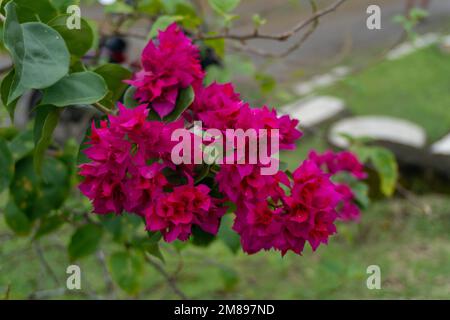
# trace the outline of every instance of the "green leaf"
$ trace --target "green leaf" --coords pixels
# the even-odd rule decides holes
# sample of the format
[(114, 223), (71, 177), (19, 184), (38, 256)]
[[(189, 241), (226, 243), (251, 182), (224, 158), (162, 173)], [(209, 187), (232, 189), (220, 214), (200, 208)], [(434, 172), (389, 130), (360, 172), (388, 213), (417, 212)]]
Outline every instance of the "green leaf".
[(386, 196), (390, 196), (395, 192), (398, 175), (398, 169), (396, 160), (394, 154), (390, 151), (384, 148), (374, 147), (371, 153), (370, 159), (378, 174), (380, 178), (381, 185), (380, 186), (381, 192)]
[[(132, 86), (129, 86), (124, 95), (124, 103), (125, 107), (131, 109), (136, 107), (140, 105), (140, 101), (135, 100), (134, 96), (136, 91), (136, 88)], [(160, 117), (154, 110), (150, 109), (149, 112), (148, 116), (148, 120), (161, 121)]]
[(3, 138), (0, 138), (0, 166), (1, 170), (0, 179), (0, 193), (2, 193), (5, 189), (9, 187), (14, 174), (14, 163), (12, 155), (6, 142)]
[(275, 78), (268, 74), (258, 72), (255, 76), (255, 80), (259, 83), (261, 90), (264, 93), (269, 93), (275, 89), (276, 87), (276, 82)]
[(124, 95), (124, 103), (126, 107), (131, 109), (136, 107), (140, 104), (139, 103), (134, 97), (136, 90), (136, 88), (132, 86), (129, 86)]
[(94, 34), (92, 29), (88, 22), (84, 19), (80, 18), (80, 29), (69, 29), (67, 26), (67, 19), (72, 15), (66, 14), (54, 18), (47, 24), (54, 29), (63, 37), (70, 53), (75, 56), (79, 57), (83, 57), (91, 48), (93, 44), (94, 38)]
[(38, 16), (40, 21), (47, 22), (58, 14), (57, 9), (51, 4), (49, 0), (36, 0), (32, 1), (28, 0), (12, 0), (19, 8), (19, 14), (22, 8), (26, 8), (34, 14), (32, 15)]
[(192, 103), (194, 101), (195, 95), (195, 94), (193, 89), (191, 85), (190, 87), (180, 90), (179, 93), (174, 110), (164, 118), (164, 121), (168, 122), (172, 122), (177, 120), (180, 116)]
[(234, 289), (239, 282), (239, 276), (237, 272), (231, 268), (227, 267), (228, 266), (224, 266), (220, 268), (220, 273), (224, 284), (225, 290), (229, 291)]
[(14, 126), (10, 126), (6, 127), (0, 127), (0, 137), (8, 141), (12, 140), (19, 132), (19, 130)]
[(94, 224), (87, 224), (79, 228), (78, 228), (72, 236), (68, 247), (68, 251), (71, 261), (87, 256), (95, 252), (97, 249), (101, 240), (103, 231), (102, 228)]
[(205, 45), (211, 47), (217, 55), (219, 57), (222, 59), (225, 57), (225, 40), (223, 39), (212, 39), (210, 40), (206, 40), (204, 41)]
[(359, 206), (363, 209), (365, 209), (369, 207), (370, 201), (368, 194), (369, 190), (368, 186), (364, 183), (360, 182), (358, 182), (351, 185), (351, 189), (354, 195), (355, 195), (355, 199)]
[(117, 252), (111, 255), (109, 262), (110, 269), (112, 277), (117, 284), (125, 291), (130, 294), (135, 294), (139, 292), (141, 281), (141, 277), (143, 269), (143, 265), (142, 258), (129, 252), (121, 251), (122, 252)]
[(9, 144), (9, 148), (13, 156), (13, 157), (16, 162), (21, 159), (28, 155), (32, 152), (34, 148), (33, 137), (33, 132), (30, 130), (26, 130), (15, 137)]
[(164, 16), (159, 16), (157, 20), (153, 23), (152, 27), (148, 36), (148, 39), (151, 39), (157, 36), (159, 31), (163, 31), (171, 24), (175, 22), (181, 21), (183, 18), (183, 16), (174, 16), (162, 15)]
[(159, 259), (163, 262), (165, 262), (164, 256), (163, 256), (158, 243), (154, 243), (149, 245), (146, 247), (146, 252), (147, 252), (151, 255)]
[(90, 71), (80, 72), (71, 74), (66, 76), (58, 82), (44, 91), (44, 96), (41, 104), (49, 104), (61, 107), (72, 105), (92, 104), (101, 100), (107, 93), (107, 87), (103, 78), (99, 75)]
[(223, 15), (228, 13), (232, 11), (239, 5), (240, 1), (241, 0), (208, 0), (209, 3), (212, 8), (218, 13)]
[(175, 4), (175, 7), (173, 11), (167, 12), (173, 15), (177, 16), (181, 16), (184, 17), (180, 21), (183, 27), (187, 29), (194, 29), (198, 27), (202, 22), (202, 20), (199, 16), (196, 9), (192, 4), (191, 2), (187, 1), (182, 1), (180, 2)]
[(13, 123), (14, 119), (15, 110), (17, 103), (18, 99), (17, 99), (13, 101), (8, 104), (8, 98), (12, 84), (14, 77), (15, 73), (14, 69), (13, 69), (8, 72), (8, 74), (3, 78), (0, 89), (1, 95), (1, 100), (3, 104), (6, 108), (10, 116), (10, 118)]
[(137, 9), (138, 11), (146, 14), (152, 16), (154, 16), (160, 13), (163, 8), (163, 0), (142, 0), (137, 2)]
[(147, 236), (141, 237), (133, 237), (131, 241), (131, 247), (141, 250), (145, 253), (145, 252), (159, 259), (163, 262), (165, 262), (164, 256), (163, 256), (158, 243), (162, 237), (162, 234), (159, 232), (153, 232), (147, 231)]
[(38, 239), (55, 231), (63, 225), (64, 221), (62, 217), (60, 216), (54, 215), (52, 216), (43, 218), (40, 223), (39, 227), (34, 236), (34, 239)]
[(207, 67), (206, 71), (206, 75), (204, 79), (204, 83), (206, 86), (211, 84), (214, 82), (221, 83), (225, 83), (231, 81), (232, 76), (230, 70), (221, 67), (216, 65), (211, 65)]
[(31, 228), (31, 224), (25, 213), (21, 211), (13, 201), (9, 201), (6, 207), (4, 212), (5, 220), (8, 225), (16, 234), (21, 235), (26, 235), (30, 232)]
[(41, 175), (42, 167), (42, 163), (47, 149), (51, 144), (53, 132), (58, 124), (60, 112), (61, 110), (53, 106), (49, 105), (42, 105), (37, 108), (37, 112), (34, 127), (34, 139), (35, 143), (34, 160), (34, 168), (37, 173)]
[(258, 28), (263, 25), (267, 23), (267, 20), (262, 18), (259, 14), (255, 14), (252, 16), (252, 20), (255, 28)]
[(192, 228), (192, 243), (197, 246), (203, 247), (207, 247), (208, 246), (214, 241), (216, 237), (213, 235), (204, 231), (199, 227), (195, 225)]
[(357, 155), (358, 159), (363, 163), (365, 163), (370, 160), (370, 159), (372, 152), (373, 147), (362, 145), (360, 145), (356, 144), (352, 146), (350, 150)]
[(111, 4), (107, 5), (106, 5), (104, 9), (105, 13), (112, 14), (127, 14), (131, 15), (133, 13), (134, 9), (131, 5), (125, 2), (117, 1)]
[(31, 221), (49, 214), (53, 210), (58, 208), (62, 205), (68, 194), (70, 189), (70, 182), (67, 168), (63, 162), (54, 158), (46, 157), (42, 169), (42, 175), (38, 176), (34, 170), (33, 161), (33, 157), (26, 157), (16, 163), (14, 176), (10, 188), (10, 192), (19, 208), (27, 215)]
[(224, 242), (227, 247), (234, 253), (236, 253), (240, 250), (241, 246), (240, 241), (240, 237), (237, 233), (232, 230), (233, 220), (233, 215), (231, 214), (227, 214), (222, 217), (222, 218), (219, 231), (217, 235), (220, 240)]
[(118, 64), (105, 64), (95, 69), (94, 72), (102, 76), (105, 81), (109, 91), (107, 96), (100, 102), (101, 104), (111, 108), (114, 107), (115, 103), (121, 98), (128, 86), (124, 81), (131, 78), (132, 72), (124, 67)]
[(4, 38), (5, 46), (11, 54), (15, 67), (15, 74), (7, 102), (9, 104), (24, 93), (27, 89), (42, 89), (50, 86), (66, 75), (69, 69), (70, 59), (70, 54), (63, 39), (56, 31), (44, 24), (39, 22), (28, 22), (20, 25), (16, 13), (16, 4), (10, 2), (5, 6), (6, 14), (6, 18), (4, 34)]
[(59, 10), (59, 12), (65, 13), (67, 11), (67, 7), (71, 5), (78, 5), (80, 1), (78, 0), (50, 0), (50, 1), (55, 8)]

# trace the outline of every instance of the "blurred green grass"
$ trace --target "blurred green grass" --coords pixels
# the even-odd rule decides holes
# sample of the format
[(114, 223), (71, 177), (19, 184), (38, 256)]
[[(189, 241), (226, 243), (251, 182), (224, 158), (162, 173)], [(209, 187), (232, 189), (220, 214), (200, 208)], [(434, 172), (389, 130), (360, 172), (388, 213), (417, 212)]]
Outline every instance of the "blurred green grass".
[[(418, 200), (431, 206), (431, 214), (427, 215), (409, 202), (399, 199), (376, 203), (364, 214), (361, 224), (338, 224), (339, 234), (331, 238), (329, 246), (322, 246), (313, 254), (308, 247), (302, 257), (288, 253), (283, 259), (277, 252), (263, 252), (250, 256), (240, 252), (234, 256), (220, 240), (205, 249), (190, 245), (178, 253), (169, 245), (162, 245), (166, 261), (165, 267), (170, 274), (176, 273), (177, 284), (190, 299), (352, 299), (403, 298), (450, 299), (450, 200), (448, 196), (430, 195)], [(40, 264), (38, 257), (26, 238), (7, 238), (8, 231), (1, 220), (0, 231), (0, 298), (9, 284), (11, 299), (26, 298), (35, 291), (50, 290), (65, 286), (65, 270), (69, 263), (65, 248), (70, 232), (66, 229), (43, 240), (41, 244), (46, 258), (60, 281), (57, 285)], [(79, 262), (82, 272), (82, 294), (74, 292), (47, 297), (69, 299), (111, 297), (107, 291), (102, 270), (95, 257), (89, 257)], [(142, 285), (143, 289), (138, 297), (148, 299), (177, 298), (160, 274), (149, 266), (144, 271)], [(370, 265), (379, 265), (381, 269), (382, 290), (369, 290), (366, 286), (366, 268)], [(118, 249), (106, 238), (102, 249), (107, 253)], [(122, 291), (117, 288), (118, 298), (130, 298)]]
[(391, 61), (384, 61), (360, 73), (348, 77), (334, 86), (320, 90), (318, 94), (332, 95), (342, 98), (353, 113), (359, 115), (385, 115), (407, 119), (424, 127), (427, 133), (430, 143), (450, 132), (450, 55), (443, 54), (437, 46), (433, 45), (397, 60)]

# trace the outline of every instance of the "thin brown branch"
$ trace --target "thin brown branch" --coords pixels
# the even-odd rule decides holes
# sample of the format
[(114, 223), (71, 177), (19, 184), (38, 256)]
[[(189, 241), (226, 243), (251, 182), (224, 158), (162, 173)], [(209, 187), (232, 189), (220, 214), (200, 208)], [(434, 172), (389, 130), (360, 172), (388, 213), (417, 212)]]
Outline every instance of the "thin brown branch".
[(333, 12), (347, 0), (338, 0), (328, 7), (322, 10), (317, 12), (306, 19), (300, 22), (291, 29), (287, 31), (281, 33), (275, 34), (263, 33), (256, 29), (250, 33), (244, 34), (237, 34), (226, 31), (222, 33), (214, 35), (205, 35), (200, 33), (195, 36), (193, 40), (206, 40), (221, 39), (225, 38), (240, 41), (244, 41), (254, 39), (263, 39), (281, 41), (286, 41), (295, 34), (311, 24), (316, 22), (319, 18), (332, 12)]
[[(316, 30), (319, 24), (319, 18), (316, 18), (313, 23), (310, 27), (303, 35), (298, 42), (293, 45), (286, 50), (280, 53), (272, 53), (255, 48), (247, 46), (237, 45), (235, 44), (234, 48), (241, 51), (245, 51), (267, 58), (283, 58), (287, 56), (302, 46)], [(312, 8), (313, 17), (317, 12), (317, 8), (316, 4), (314, 0), (309, 0)]]
[(407, 189), (399, 183), (397, 183), (396, 189), (399, 193), (402, 196), (414, 206), (420, 210), (426, 215), (431, 215), (432, 211), (431, 206), (426, 203), (422, 202), (417, 196), (417, 195)]
[(10, 299), (11, 285), (9, 282), (6, 288), (6, 291), (4, 296), (4, 300), (8, 300)]
[(34, 244), (35, 251), (38, 257), (41, 264), (44, 269), (52, 279), (55, 283), (56, 285), (60, 285), (60, 282), (58, 278), (52, 268), (46, 260), (41, 247), (38, 241), (35, 241)]
[(175, 294), (181, 298), (183, 300), (188, 300), (188, 297), (179, 289), (177, 285), (174, 277), (169, 274), (168, 273), (158, 262), (154, 261), (154, 259), (147, 254), (145, 256), (146, 261), (151, 265), (164, 277), (168, 284)]
[(107, 267), (105, 256), (104, 252), (102, 250), (98, 250), (96, 254), (97, 259), (102, 269), (103, 274), (107, 293), (109, 293), (114, 300), (117, 296), (116, 295), (116, 289), (112, 278)]

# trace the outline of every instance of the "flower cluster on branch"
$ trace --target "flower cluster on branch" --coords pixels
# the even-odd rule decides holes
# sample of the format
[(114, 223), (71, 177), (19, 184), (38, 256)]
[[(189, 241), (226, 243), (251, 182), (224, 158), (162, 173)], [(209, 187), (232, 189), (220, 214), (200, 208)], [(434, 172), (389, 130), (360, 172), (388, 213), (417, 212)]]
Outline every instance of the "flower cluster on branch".
[[(313, 152), (292, 172), (280, 170), (271, 175), (262, 175), (261, 169), (268, 165), (258, 160), (253, 163), (228, 163), (217, 165), (193, 164), (174, 164), (171, 158), (171, 152), (176, 143), (172, 139), (173, 131), (182, 128), (191, 128), (193, 121), (201, 121), (205, 129), (214, 128), (221, 132), (233, 129), (276, 130), (280, 150), (293, 150), (303, 134), (297, 129), (299, 121), (285, 115), (279, 116), (275, 110), (268, 107), (253, 108), (243, 101), (230, 83), (203, 86), (204, 73), (200, 66), (198, 49), (182, 32), (175, 23), (165, 31), (160, 32), (157, 39), (149, 43), (142, 53), (142, 70), (127, 82), (136, 88), (135, 99), (142, 104), (132, 109), (119, 103), (118, 115), (111, 115), (97, 126), (93, 123), (88, 147), (85, 152), (90, 161), (80, 166), (80, 175), (85, 178), (79, 187), (82, 193), (92, 200), (95, 213), (137, 214), (145, 218), (147, 230), (161, 233), (167, 242), (190, 239), (194, 225), (207, 233), (217, 234), (222, 216), (229, 210), (232, 202), (234, 218), (233, 230), (240, 235), (243, 250), (250, 254), (263, 250), (278, 249), (283, 255), (290, 250), (300, 255), (308, 242), (314, 250), (322, 243), (327, 243), (330, 236), (336, 233), (335, 220), (358, 220), (360, 215), (350, 186), (343, 182), (334, 182), (333, 177), (340, 172), (348, 172), (357, 179), (365, 178), (364, 167), (351, 152), (317, 154)], [(159, 121), (149, 117), (149, 112), (156, 112), (162, 119), (174, 111), (181, 92), (191, 86), (196, 97), (176, 121)]]

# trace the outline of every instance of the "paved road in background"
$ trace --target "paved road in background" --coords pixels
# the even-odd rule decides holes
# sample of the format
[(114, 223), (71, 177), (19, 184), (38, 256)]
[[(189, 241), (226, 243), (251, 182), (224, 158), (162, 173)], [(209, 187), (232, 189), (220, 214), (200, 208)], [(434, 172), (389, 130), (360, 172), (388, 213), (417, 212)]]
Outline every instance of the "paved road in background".
[[(348, 56), (361, 57), (370, 55), (389, 47), (399, 39), (402, 31), (398, 25), (392, 22), (393, 17), (404, 12), (405, 0), (349, 0), (335, 12), (323, 17), (317, 30), (301, 48), (290, 54), (288, 58), (280, 60), (274, 63), (271, 69), (276, 76), (280, 79), (292, 77), (292, 70), (305, 68), (309, 72), (315, 72), (310, 68), (319, 66), (326, 67), (336, 63)], [(281, 0), (264, 1), (260, 0), (244, 0), (240, 10), (243, 15), (250, 16), (256, 10), (264, 13), (268, 20), (265, 30), (271, 32), (278, 32), (287, 30), (307, 15), (309, 9), (306, 1), (301, 1), (302, 5), (296, 8), (285, 1)], [(438, 31), (444, 26), (450, 27), (450, 0), (433, 0), (429, 9), (431, 17), (418, 28), (418, 32)], [(380, 5), (382, 12), (382, 30), (368, 30), (366, 26), (366, 8), (372, 4)], [(272, 52), (282, 52), (298, 40), (301, 35), (297, 35), (286, 42), (275, 45), (269, 41), (258, 40), (252, 41), (252, 45), (264, 50)], [(324, 0), (319, 2), (322, 7), (327, 6), (335, 0)], [(250, 30), (251, 24), (243, 26), (239, 30)]]

